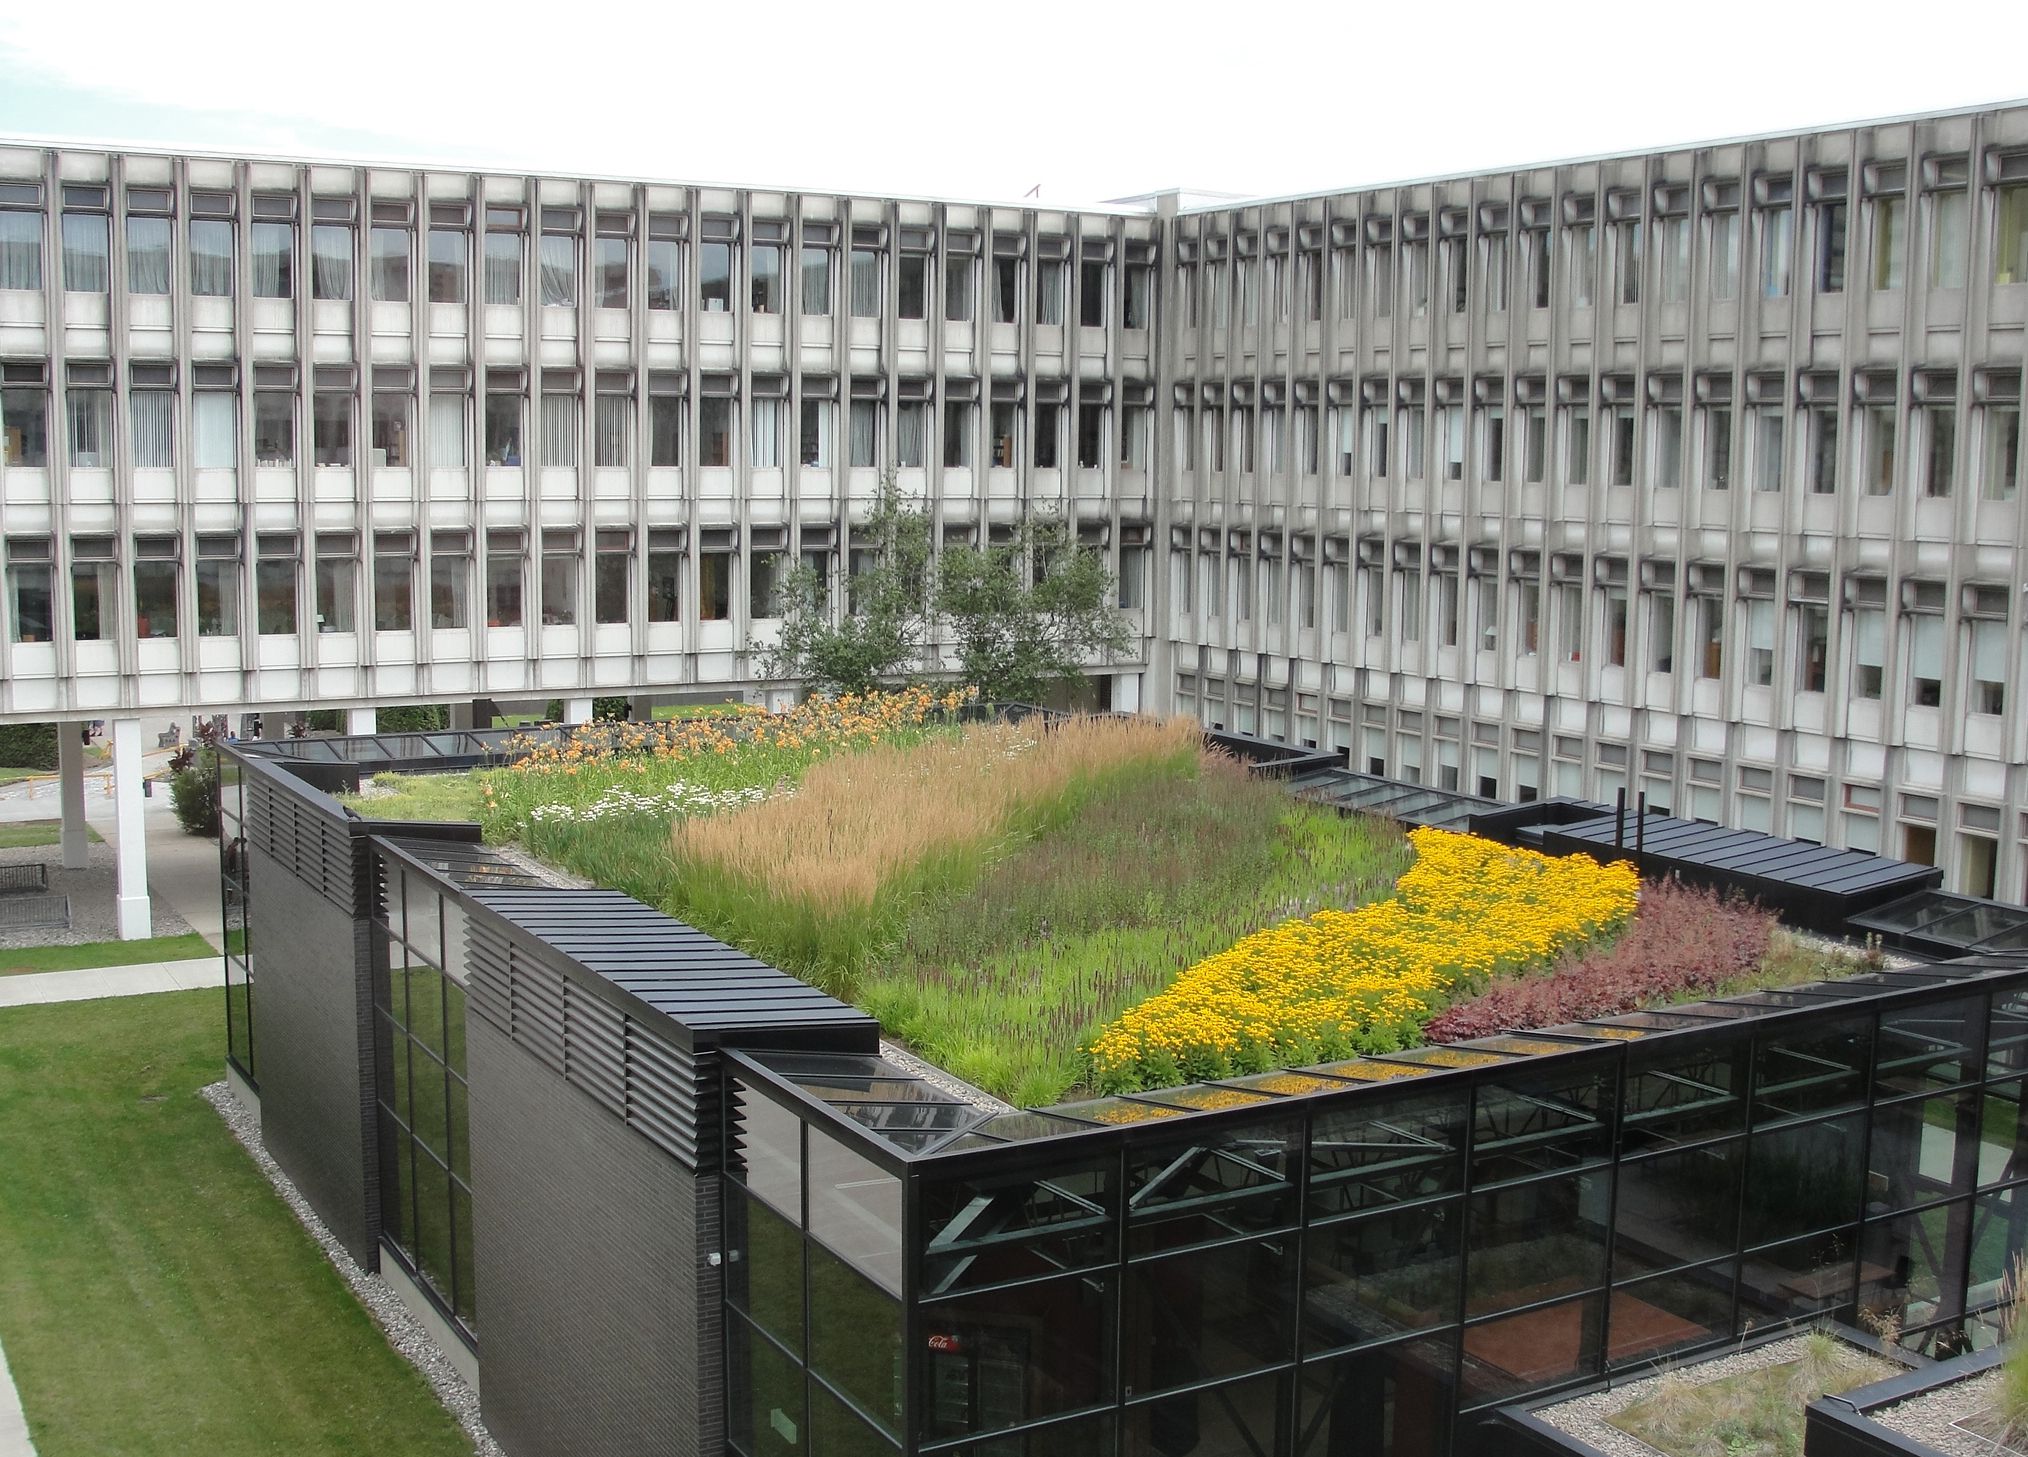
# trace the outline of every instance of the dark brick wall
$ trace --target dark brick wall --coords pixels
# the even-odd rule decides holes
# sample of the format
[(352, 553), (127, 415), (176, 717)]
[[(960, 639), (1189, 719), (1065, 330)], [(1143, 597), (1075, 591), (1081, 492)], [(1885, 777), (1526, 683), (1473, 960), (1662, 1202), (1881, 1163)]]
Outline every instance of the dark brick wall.
[(377, 1189), (368, 940), (369, 928), (299, 879), (258, 844), (250, 845), (250, 947), (253, 971), (253, 1024), (260, 1083), (263, 1143), (352, 1256), (370, 1269), (377, 1268)]
[(716, 1272), (705, 1264), (717, 1226), (715, 1180), (701, 1179), (547, 1068), (481, 1017), (467, 1016), (478, 1328), (483, 1414), (490, 1431), (512, 1457), (597, 1453), (604, 1457), (694, 1457), (721, 1452)]

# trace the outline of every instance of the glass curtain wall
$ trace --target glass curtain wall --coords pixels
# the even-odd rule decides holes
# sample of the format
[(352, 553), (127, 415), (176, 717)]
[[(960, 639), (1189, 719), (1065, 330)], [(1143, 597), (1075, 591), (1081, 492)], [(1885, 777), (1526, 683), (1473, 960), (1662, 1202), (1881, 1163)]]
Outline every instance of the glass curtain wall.
[[(902, 1094), (870, 1084), (803, 1117), (789, 1088), (729, 1084), (728, 1388), (735, 1446), (748, 1457), (888, 1450), (1096, 1457), (1429, 1457), (1474, 1452), (1479, 1412), (1817, 1314), (1896, 1327), (1907, 1346), (1935, 1356), (1991, 1343), (2006, 1255), (2028, 1241), (2028, 989), (1991, 991), (1949, 975), (1906, 973), (1748, 996), (1509, 1039), (1506, 1050), (1453, 1049), (1249, 1078), (1002, 1117), (918, 1160), (908, 1152), (937, 1141)], [(888, 1146), (878, 1163), (847, 1148), (838, 1112)], [(826, 1344), (845, 1310), (861, 1339)]]

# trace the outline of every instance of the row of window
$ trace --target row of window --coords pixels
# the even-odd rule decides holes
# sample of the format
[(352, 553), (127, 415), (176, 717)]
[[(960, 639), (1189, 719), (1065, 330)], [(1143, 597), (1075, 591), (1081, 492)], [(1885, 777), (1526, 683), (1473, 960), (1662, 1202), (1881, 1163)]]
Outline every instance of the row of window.
[[(649, 310), (675, 310), (682, 304), (684, 241), (542, 231), (534, 237), (534, 299), (544, 306), (628, 309), (636, 294)], [(788, 245), (705, 240), (697, 244), (697, 304), (704, 312), (727, 312), (740, 297), (755, 314), (831, 315), (838, 250), (830, 245), (799, 247), (792, 281)], [(974, 319), (980, 260), (970, 254), (854, 247), (846, 252), (847, 301), (851, 317), (880, 318), (890, 293), (899, 319), (928, 320), (933, 300), (941, 298), (943, 321)], [(344, 303), (355, 298), (361, 230), (348, 222), (310, 225), (307, 262), (298, 256), (296, 223), (255, 221), (249, 226), (250, 292), (256, 298), (291, 299), (305, 288), (311, 299)], [(992, 321), (1012, 324), (1022, 319), (1024, 292), (1035, 324), (1064, 325), (1072, 262), (996, 255), (985, 262)], [(109, 218), (101, 213), (64, 212), (59, 219), (63, 286), (68, 293), (105, 294), (113, 284)], [(236, 228), (230, 220), (192, 218), (183, 233), (182, 279), (195, 297), (229, 297), (234, 293)], [(126, 219), (126, 291), (135, 296), (168, 295), (178, 274), (172, 219), (132, 215)], [(404, 225), (365, 228), (366, 296), (377, 302), (410, 303), (415, 283), (416, 234)], [(466, 304), (475, 238), (465, 229), (432, 228), (423, 233), (423, 297), (432, 304)], [(488, 231), (476, 240), (483, 301), (494, 306), (523, 303), (529, 238), (520, 231)], [(42, 214), (0, 208), (0, 291), (43, 288)], [(1104, 260), (1078, 262), (1077, 321), (1088, 328), (1106, 326), (1113, 266)], [(1126, 264), (1120, 308), (1124, 328), (1146, 330), (1153, 317), (1153, 264)]]
[[(791, 448), (802, 466), (825, 469), (841, 462), (835, 436), (840, 401), (757, 397), (744, 401), (745, 433), (739, 431), (742, 402), (714, 392), (697, 400), (698, 466), (730, 467), (738, 440), (746, 440), (745, 463), (757, 469), (780, 468)], [(934, 458), (950, 469), (975, 466), (981, 406), (969, 400), (905, 401), (845, 400), (843, 465), (924, 467)], [(1106, 463), (1110, 407), (1095, 402), (1022, 404), (993, 400), (986, 409), (988, 463), (1013, 468), (1025, 440), (1037, 470), (1064, 466), (1066, 427), (1075, 428), (1072, 457), (1081, 468), (1101, 469)], [(0, 386), (0, 461), (22, 468), (47, 467), (52, 449), (48, 393), (40, 386)], [(113, 466), (116, 395), (108, 388), (71, 386), (63, 396), (63, 430), (71, 467), (102, 469)], [(177, 463), (178, 394), (170, 388), (132, 387), (126, 393), (131, 464), (138, 469), (171, 468)], [(221, 388), (192, 391), (188, 426), (190, 461), (196, 469), (235, 470), (240, 448), (238, 392)], [(364, 462), (381, 469), (414, 465), (414, 394), (402, 387), (367, 393)], [(355, 448), (357, 397), (350, 389), (315, 389), (310, 398), (310, 461), (318, 466), (352, 467), (363, 462)], [(256, 389), (251, 395), (253, 456), (258, 467), (289, 467), (297, 464), (297, 391)], [(479, 396), (479, 458), (490, 467), (522, 467), (527, 396), (490, 387)], [(631, 393), (601, 390), (592, 395), (589, 461), (596, 467), (627, 467), (635, 455), (637, 402)], [(587, 401), (575, 390), (539, 392), (541, 467), (572, 468), (586, 458), (581, 434)], [(467, 466), (471, 394), (432, 389), (425, 399), (429, 466), (459, 470)], [(644, 401), (648, 467), (681, 467), (687, 402), (682, 395), (651, 392)], [(1123, 405), (1118, 431), (1118, 460), (1128, 470), (1148, 468), (1153, 413), (1147, 405)]]
[[(310, 622), (320, 634), (362, 630), (464, 629), (471, 625), (474, 581), (481, 587), (483, 620), (491, 627), (573, 626), (579, 623), (587, 564), (579, 531), (540, 531), (531, 564), (526, 531), (488, 530), (482, 571), (475, 563), (472, 532), (434, 531), (427, 565), (419, 573), (414, 532), (378, 532), (363, 559), (355, 533), (319, 533), (309, 566)], [(783, 550), (700, 549), (694, 568), (683, 530), (649, 530), (645, 553), (636, 558), (634, 532), (600, 528), (589, 563), (591, 623), (623, 626), (644, 607), (649, 623), (676, 623), (685, 616), (686, 584), (694, 582), (699, 621), (729, 620), (733, 613), (737, 574), (744, 576), (746, 614), (754, 620), (775, 616), (777, 588), (792, 558)], [(186, 585), (194, 588), (194, 627), (199, 637), (233, 638), (241, 634), (248, 567), (236, 535), (199, 535), (187, 574), (176, 537), (136, 537), (128, 576), (136, 635), (143, 639), (175, 639)], [(5, 570), (9, 641), (47, 644), (61, 630), (75, 641), (106, 641), (116, 636), (122, 573), (112, 538), (74, 538), (69, 578), (69, 621), (59, 624), (56, 611), (61, 581), (46, 538), (8, 538)], [(303, 565), (294, 533), (261, 533), (252, 566), (253, 626), (262, 635), (294, 635), (301, 624)], [(1122, 547), (1118, 605), (1139, 607), (1144, 592), (1145, 547)], [(828, 582), (834, 554), (828, 547), (803, 551), (800, 562)], [(848, 558), (852, 581), (874, 564), (871, 551), (854, 549)], [(362, 577), (371, 586), (370, 620), (360, 617)], [(420, 574), (427, 602), (416, 601)], [(634, 596), (638, 578), (645, 602)]]
[[(1924, 379), (1922, 397), (1906, 405), (1872, 395), (1843, 409), (1836, 403), (1753, 403), (1560, 405), (1368, 404), (1331, 407), (1331, 467), (1334, 475), (1419, 480), (1546, 482), (1554, 461), (1565, 484), (1679, 488), (1689, 476), (1707, 489), (1728, 491), (1743, 466), (1757, 491), (1777, 492), (1797, 483), (1811, 494), (1832, 494), (1851, 481), (1866, 495), (1888, 495), (1900, 484), (1928, 497), (1951, 497), (1959, 485), (1960, 410), (1954, 387)], [(1323, 465), (1317, 404), (1183, 407), (1175, 413), (1175, 449), (1180, 470), (1317, 474)], [(1969, 410), (1980, 495), (1987, 500), (2014, 500), (2023, 471), (2017, 379), (2000, 382), (2010, 397), (1981, 400)]]
[[(1688, 304), (1693, 292), (1693, 247), (1701, 266), (1705, 301), (1733, 302), (1745, 285), (1764, 300), (1790, 297), (1801, 267), (1818, 295), (1839, 295), (1858, 282), (1877, 293), (1902, 289), (1909, 274), (1909, 199), (1904, 191), (1884, 192), (1855, 204), (1842, 193), (1808, 204), (1806, 251), (1798, 255), (1798, 207), (1785, 181), (1744, 210), (1731, 183), (1732, 206), (1691, 216), (1684, 187), (1679, 211), (1643, 219), (1636, 204), (1631, 215), (1601, 224), (1593, 214), (1595, 199), (1567, 198), (1563, 224), (1478, 231), (1429, 239), (1426, 218), (1401, 220), (1421, 235), (1396, 238), (1393, 218), (1369, 219), (1364, 247), (1336, 247), (1328, 273), (1341, 319), (1427, 316), (1433, 308), (1463, 315), (1475, 291), (1486, 313), (1505, 313), (1516, 289), (1525, 308), (1589, 308), (1599, 303), (1638, 305), (1647, 295), (1664, 304)], [(1183, 258), (1177, 266), (1182, 327), (1230, 328), (1258, 326), (1264, 311), (1274, 322), (1323, 318), (1327, 272), (1323, 248), (1237, 254), (1230, 261)], [(1986, 227), (1993, 285), (2028, 283), (2028, 181), (2014, 181), (1976, 193), (1963, 186), (1922, 193), (1923, 255), (1929, 288), (1962, 290), (1968, 282), (1975, 194), (1984, 198), (1978, 225)], [(1849, 279), (1855, 205), (1868, 226), (1863, 279)], [(1742, 279), (1742, 245), (1750, 230), (1754, 274)]]

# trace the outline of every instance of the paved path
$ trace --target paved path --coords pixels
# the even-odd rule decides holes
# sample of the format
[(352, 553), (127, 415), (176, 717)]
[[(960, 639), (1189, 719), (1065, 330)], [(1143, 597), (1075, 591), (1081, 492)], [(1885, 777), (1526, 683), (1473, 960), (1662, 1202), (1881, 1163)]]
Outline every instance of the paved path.
[(6, 1362), (4, 1351), (0, 1351), (0, 1457), (35, 1457), (35, 1448), (30, 1440), (26, 1419)]
[(0, 976), (0, 1008), (48, 1003), (78, 1001), (223, 986), (223, 958), (213, 957), (110, 967)]

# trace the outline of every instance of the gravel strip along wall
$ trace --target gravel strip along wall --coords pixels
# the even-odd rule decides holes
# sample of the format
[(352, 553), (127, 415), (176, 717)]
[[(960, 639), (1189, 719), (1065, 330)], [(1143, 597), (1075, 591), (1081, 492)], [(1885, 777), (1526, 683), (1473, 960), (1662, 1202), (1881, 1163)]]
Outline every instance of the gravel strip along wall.
[(281, 1197), (385, 1333), (391, 1346), (420, 1372), (442, 1404), (473, 1440), (475, 1457), (505, 1457), (481, 1421), (478, 1395), (468, 1386), (399, 1296), (381, 1278), (365, 1271), (333, 1235), (263, 1147), (254, 1121), (221, 1080), (200, 1090)]
[(1955, 1425), (1959, 1420), (1987, 1411), (1998, 1396), (2001, 1376), (1996, 1370), (1936, 1388), (1894, 1405), (1867, 1413), (1871, 1420), (1888, 1429), (1924, 1443), (1951, 1457), (1991, 1457), (2008, 1449), (1995, 1447), (1992, 1440)]

